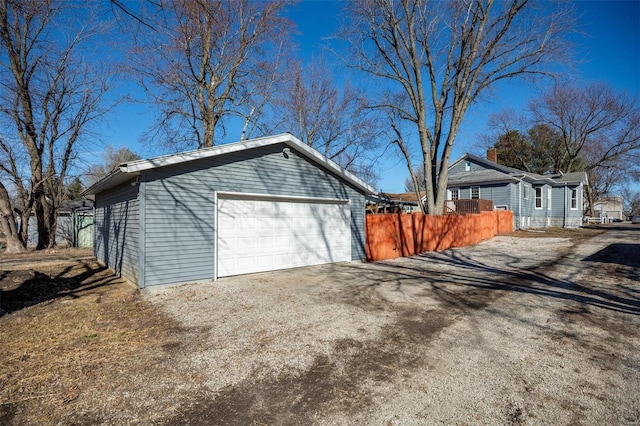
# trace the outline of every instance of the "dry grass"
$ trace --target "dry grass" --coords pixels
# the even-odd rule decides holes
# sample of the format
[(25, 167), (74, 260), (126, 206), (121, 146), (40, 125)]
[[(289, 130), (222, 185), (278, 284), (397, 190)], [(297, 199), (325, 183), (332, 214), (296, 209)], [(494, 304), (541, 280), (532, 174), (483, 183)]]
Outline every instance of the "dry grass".
[[(0, 333), (2, 340), (0, 347), (0, 423), (54, 424), (80, 421), (80, 418), (69, 418), (69, 414), (76, 410), (73, 405), (83, 397), (119, 382), (126, 382), (129, 374), (153, 371), (154, 355), (162, 356), (164, 348), (172, 345), (170, 322), (147, 303), (141, 301), (136, 286), (116, 277), (93, 261), (70, 260), (37, 264), (31, 262), (13, 267), (11, 271), (0, 271), (0, 285), (3, 291), (3, 298), (11, 297), (10, 313), (0, 317)], [(33, 300), (34, 292), (44, 294), (47, 300), (33, 306), (26, 300), (27, 307), (20, 308), (15, 296)]]
[(576, 241), (590, 238), (603, 233), (606, 229), (598, 228), (561, 228), (556, 228), (535, 229), (527, 230), (518, 230), (508, 235), (521, 238), (568, 238)]
[(92, 248), (59, 248), (40, 250), (30, 249), (23, 253), (7, 254), (4, 248), (0, 250), (0, 269), (6, 269), (9, 267), (16, 267), (21, 268), (28, 267), (36, 263), (39, 264), (46, 261), (54, 261), (76, 259), (93, 259)]

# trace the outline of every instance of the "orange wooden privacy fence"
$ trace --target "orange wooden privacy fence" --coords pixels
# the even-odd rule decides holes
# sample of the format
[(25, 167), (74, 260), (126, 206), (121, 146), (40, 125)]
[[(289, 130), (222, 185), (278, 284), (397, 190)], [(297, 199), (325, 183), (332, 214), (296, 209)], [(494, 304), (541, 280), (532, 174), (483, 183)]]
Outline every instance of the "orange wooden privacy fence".
[(454, 247), (468, 246), (493, 237), (497, 235), (512, 232), (513, 228), (513, 215), (511, 211), (498, 210), (461, 216), (455, 215), (436, 216), (419, 213), (405, 214), (384, 214), (366, 215), (366, 253), (368, 262), (412, 255), (435, 250), (443, 250)]

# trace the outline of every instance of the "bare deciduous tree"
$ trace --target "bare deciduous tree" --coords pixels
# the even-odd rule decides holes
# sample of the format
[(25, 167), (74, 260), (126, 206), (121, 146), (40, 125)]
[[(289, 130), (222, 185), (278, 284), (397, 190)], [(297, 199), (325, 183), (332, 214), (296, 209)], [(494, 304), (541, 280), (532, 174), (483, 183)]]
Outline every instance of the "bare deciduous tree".
[[(404, 126), (396, 122), (394, 131), (395, 141), (406, 158), (411, 176), (415, 181), (415, 172), (411, 166), (409, 142), (413, 135), (418, 139), (427, 189), (425, 212), (432, 214), (442, 214), (446, 194), (449, 163), (453, 145), (464, 116), (470, 106), (499, 81), (519, 77), (548, 74), (547, 62), (564, 55), (566, 46), (563, 35), (574, 26), (570, 8), (548, 2), (538, 4), (525, 0), (499, 1), (466, 0), (460, 1), (379, 0), (360, 0), (348, 3), (350, 18), (344, 37), (351, 43), (353, 55), (348, 61), (350, 65), (363, 71), (375, 79), (381, 90), (377, 107), (394, 110), (389, 116), (410, 124), (411, 133), (404, 136)], [(397, 96), (405, 99), (398, 103)]]
[(107, 175), (115, 168), (122, 163), (142, 159), (139, 155), (133, 152), (129, 148), (125, 147), (116, 150), (113, 146), (108, 146), (106, 150), (103, 154), (103, 164), (94, 164), (87, 167), (84, 173), (84, 182), (87, 187), (92, 185)]
[(57, 221), (57, 209), (63, 197), (67, 173), (74, 159), (77, 144), (87, 133), (89, 124), (104, 113), (99, 104), (106, 90), (107, 74), (104, 69), (97, 69), (95, 62), (90, 67), (87, 52), (78, 53), (82, 45), (98, 32), (97, 25), (93, 27), (89, 9), (78, 3), (70, 4), (53, 0), (0, 0), (0, 77), (3, 83), (0, 89), (0, 114), (5, 124), (0, 149), (0, 177), (7, 182), (3, 187), (16, 192), (21, 213), (20, 230), (21, 243), (26, 244), (29, 214), (35, 212), (38, 229), (38, 249), (54, 246)]
[[(415, 172), (415, 176), (418, 183), (418, 189), (420, 192), (424, 192), (426, 188), (425, 185), (425, 180), (423, 174), (423, 168), (414, 168)], [(405, 179), (404, 188), (405, 192), (416, 192), (413, 181), (411, 175)]]
[(537, 122), (545, 124), (560, 132), (562, 147), (562, 159), (559, 171), (571, 171), (577, 167), (587, 172), (592, 180), (588, 194), (588, 210), (592, 211), (594, 203), (598, 196), (607, 192), (623, 176), (614, 169), (625, 170), (629, 159), (640, 157), (640, 102), (624, 93), (618, 93), (609, 86), (601, 83), (596, 83), (583, 88), (565, 85), (555, 87), (532, 102), (530, 107), (534, 118)]
[(634, 189), (628, 185), (623, 185), (621, 189), (623, 200), (625, 214), (630, 215), (628, 216), (640, 215), (640, 191)]
[(560, 131), (564, 154), (562, 171), (569, 171), (587, 148), (591, 157), (587, 162), (586, 169), (592, 168), (598, 164), (640, 149), (640, 102), (624, 93), (616, 93), (610, 86), (600, 83), (596, 83), (583, 88), (565, 85), (557, 85), (539, 98), (532, 101), (530, 107), (535, 120), (548, 125)]
[(308, 68), (299, 63), (291, 65), (284, 87), (271, 102), (270, 124), (267, 128), (269, 132), (291, 132), (300, 138), (302, 142), (315, 149), (347, 170), (355, 173), (368, 182), (374, 184), (377, 178), (375, 171), (375, 158), (371, 154), (377, 150), (381, 134), (380, 121), (375, 111), (365, 107), (367, 103), (362, 92), (346, 81), (339, 85), (332, 78), (331, 66), (324, 57), (312, 60)]
[(159, 137), (168, 146), (175, 149), (194, 147), (200, 148), (213, 146), (225, 131), (224, 122), (232, 117), (239, 117), (241, 122), (254, 123), (272, 87), (266, 82), (274, 82), (274, 76), (284, 64), (286, 39), (292, 24), (283, 17), (282, 13), (289, 0), (267, 0), (263, 1), (235, 0), (163, 0), (157, 3), (148, 1), (140, 32), (136, 38), (136, 47), (131, 58), (131, 71), (137, 75), (150, 101), (159, 114), (158, 122), (146, 135), (151, 138)]

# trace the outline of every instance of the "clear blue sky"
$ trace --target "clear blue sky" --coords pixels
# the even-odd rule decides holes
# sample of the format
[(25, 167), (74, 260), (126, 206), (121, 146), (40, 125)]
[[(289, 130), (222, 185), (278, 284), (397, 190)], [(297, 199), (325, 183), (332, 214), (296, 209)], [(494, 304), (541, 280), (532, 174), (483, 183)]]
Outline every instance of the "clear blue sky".
[[(575, 37), (576, 51), (575, 56), (582, 61), (575, 70), (573, 77), (578, 84), (587, 84), (596, 81), (604, 81), (619, 90), (625, 90), (633, 95), (640, 96), (640, 0), (623, 1), (576, 1), (579, 17), (579, 25), (585, 36)], [(300, 46), (298, 53), (302, 60), (307, 60), (314, 54), (321, 52), (323, 44), (327, 42), (325, 38), (338, 28), (341, 3), (329, 0), (302, 1), (290, 11), (290, 18), (297, 24), (298, 32), (296, 38)], [(532, 97), (536, 96), (538, 89), (520, 82), (512, 82), (498, 87), (491, 98), (484, 103), (475, 105), (466, 116), (455, 145), (453, 158), (457, 158), (473, 146), (477, 135), (486, 131), (487, 118), (492, 114), (508, 106), (518, 111), (524, 109)], [(108, 126), (100, 131), (104, 143), (116, 147), (125, 146), (145, 157), (161, 152), (150, 146), (143, 146), (139, 141), (140, 136), (152, 123), (152, 118), (143, 106), (121, 105), (107, 118)], [(376, 187), (386, 192), (402, 192), (407, 172), (403, 160), (393, 149), (393, 155), (386, 155), (379, 165), (380, 180)], [(100, 162), (100, 149), (96, 146), (93, 152), (95, 158), (87, 158), (87, 162)]]

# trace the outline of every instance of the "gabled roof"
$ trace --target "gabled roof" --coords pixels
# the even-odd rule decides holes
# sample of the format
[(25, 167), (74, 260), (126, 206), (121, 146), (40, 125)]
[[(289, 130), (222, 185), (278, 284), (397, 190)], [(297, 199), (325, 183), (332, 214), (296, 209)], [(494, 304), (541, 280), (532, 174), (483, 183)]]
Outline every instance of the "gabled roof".
[(449, 175), (448, 186), (460, 186), (468, 184), (480, 182), (487, 183), (499, 183), (518, 182), (517, 178), (496, 170), (484, 170), (471, 173), (469, 172), (462, 172)]
[(470, 160), (483, 165), (489, 168), (492, 168), (498, 171), (509, 174), (509, 173), (518, 172), (523, 173), (516, 169), (507, 166), (501, 165), (492, 161), (486, 159), (469, 153), (465, 153), (464, 155), (459, 158), (449, 165), (449, 169), (450, 168), (463, 161)]
[(557, 175), (554, 178), (555, 181), (565, 183), (581, 183), (588, 184), (588, 177), (586, 172), (571, 172)]
[(449, 169), (462, 162), (469, 160), (484, 166), (489, 170), (469, 172), (462, 172), (449, 175), (448, 186), (455, 186), (464, 184), (481, 183), (496, 183), (523, 180), (533, 184), (543, 184), (560, 186), (567, 185), (571, 185), (588, 184), (586, 172), (561, 173), (552, 175), (542, 175), (528, 172), (502, 165), (486, 159), (467, 153), (462, 156), (450, 164)]
[(142, 171), (154, 169), (223, 155), (282, 143), (288, 146), (314, 163), (334, 173), (366, 194), (373, 194), (377, 191), (371, 186), (350, 172), (346, 170), (314, 149), (306, 145), (289, 133), (247, 140), (196, 150), (161, 156), (149, 159), (139, 160), (122, 163), (102, 179), (84, 191), (82, 195), (90, 195), (98, 193), (126, 182), (139, 175)]
[(86, 200), (65, 200), (60, 203), (59, 210), (60, 211), (68, 212), (71, 211), (83, 209), (92, 209), (94, 204), (92, 200), (84, 199)]

